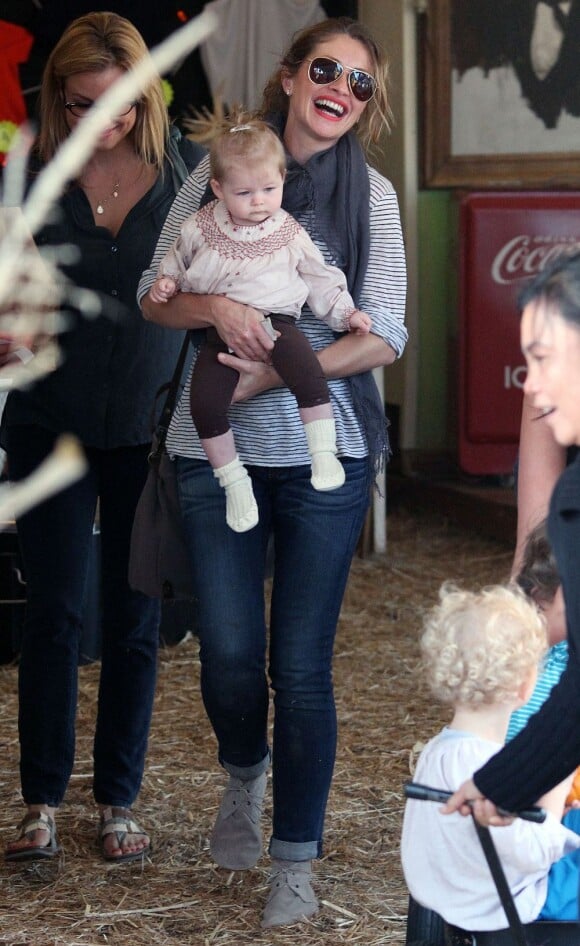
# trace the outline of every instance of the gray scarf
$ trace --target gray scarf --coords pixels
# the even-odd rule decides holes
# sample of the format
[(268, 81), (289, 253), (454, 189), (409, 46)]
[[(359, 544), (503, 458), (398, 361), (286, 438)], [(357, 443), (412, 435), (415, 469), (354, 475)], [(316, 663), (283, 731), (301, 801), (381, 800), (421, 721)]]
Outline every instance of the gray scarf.
[[(357, 306), (359, 302), (368, 263), (370, 246), (370, 186), (365, 156), (356, 135), (351, 132), (341, 138), (332, 148), (316, 154), (302, 166), (288, 155), (283, 204), (284, 209), (293, 214), (307, 214), (309, 218), (309, 230), (311, 237), (320, 239), (328, 248), (337, 264), (345, 272), (348, 288)], [(390, 455), (388, 424), (379, 392), (371, 370), (351, 377), (349, 381), (356, 415), (363, 429), (367, 445), (370, 470), (373, 478), (382, 470)], [(280, 115), (265, 116), (282, 138), (285, 117)]]

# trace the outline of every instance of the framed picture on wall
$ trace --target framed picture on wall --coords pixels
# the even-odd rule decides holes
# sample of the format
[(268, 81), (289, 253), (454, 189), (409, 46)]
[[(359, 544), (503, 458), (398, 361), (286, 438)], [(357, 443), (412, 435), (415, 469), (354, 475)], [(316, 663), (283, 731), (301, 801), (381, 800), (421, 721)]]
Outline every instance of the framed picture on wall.
[(580, 0), (428, 0), (423, 40), (423, 120), (424, 186), (433, 187), (534, 189), (580, 188)]

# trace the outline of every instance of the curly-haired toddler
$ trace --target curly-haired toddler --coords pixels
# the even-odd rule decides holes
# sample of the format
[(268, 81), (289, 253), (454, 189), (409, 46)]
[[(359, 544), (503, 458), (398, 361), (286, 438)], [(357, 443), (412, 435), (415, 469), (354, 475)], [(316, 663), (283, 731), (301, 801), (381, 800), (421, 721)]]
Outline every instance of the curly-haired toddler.
[[(439, 603), (427, 613), (421, 643), (424, 667), (434, 698), (453, 707), (451, 723), (429, 741), (421, 753), (414, 775), (415, 781), (452, 792), (503, 746), (511, 713), (528, 700), (534, 688), (538, 671), (548, 646), (544, 616), (525, 593), (517, 587), (497, 585), (473, 593), (446, 584), (441, 588)], [(408, 888), (415, 900), (456, 926), (471, 931), (496, 930), (507, 926), (505, 914), (471, 819), (457, 814), (443, 817), (436, 804), (408, 800), (405, 810), (402, 839), (402, 864)], [(538, 918), (577, 919), (580, 872), (580, 818), (572, 829), (560, 824), (571, 777), (538, 801), (548, 811), (544, 825), (515, 819), (510, 826), (491, 829), (519, 915), (525, 924)]]

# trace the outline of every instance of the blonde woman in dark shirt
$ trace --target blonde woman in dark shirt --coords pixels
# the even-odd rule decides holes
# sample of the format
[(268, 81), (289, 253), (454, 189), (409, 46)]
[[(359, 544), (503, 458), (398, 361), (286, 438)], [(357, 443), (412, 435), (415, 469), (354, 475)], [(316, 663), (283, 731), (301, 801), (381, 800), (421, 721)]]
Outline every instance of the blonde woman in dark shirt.
[[(40, 247), (70, 244), (79, 251), (62, 269), (73, 286), (90, 289), (99, 296), (100, 314), (89, 320), (70, 302), (64, 306), (68, 326), (61, 338), (62, 364), (34, 387), (9, 394), (2, 425), (2, 444), (7, 453), (10, 479), (24, 479), (51, 451), (58, 435), (66, 430), (76, 435), (84, 446), (90, 470), (84, 478), (18, 519), (17, 528), (27, 580), (27, 603), (19, 666), (19, 725), (21, 786), (26, 811), (17, 838), (4, 850), (7, 862), (52, 858), (59, 852), (55, 821), (74, 765), (77, 676), (84, 597), (97, 501), (100, 509), (102, 658), (94, 747), (94, 799), (98, 812), (101, 853), (107, 861), (118, 862), (143, 857), (150, 849), (150, 837), (131, 815), (143, 774), (155, 683), (160, 604), (128, 588), (127, 576), (130, 535), (135, 506), (145, 481), (150, 438), (150, 415), (156, 390), (171, 376), (181, 343), (180, 335), (144, 322), (135, 301), (138, 279), (148, 262), (176, 190), (175, 169), (193, 169), (202, 151), (171, 134), (159, 79), (119, 110), (99, 139), (93, 154), (57, 205), (57, 212), (35, 237)], [(89, 111), (93, 103), (148, 52), (140, 34), (127, 19), (105, 12), (88, 14), (70, 23), (46, 63), (40, 98), (41, 124), (36, 153), (39, 167), (55, 158), (58, 148)]]

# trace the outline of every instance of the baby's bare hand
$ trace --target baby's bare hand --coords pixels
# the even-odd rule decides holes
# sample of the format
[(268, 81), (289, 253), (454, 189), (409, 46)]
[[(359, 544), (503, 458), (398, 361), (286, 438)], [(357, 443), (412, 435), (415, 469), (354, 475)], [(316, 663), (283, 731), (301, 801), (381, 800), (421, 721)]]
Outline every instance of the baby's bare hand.
[(349, 333), (360, 335), (365, 335), (369, 333), (372, 323), (370, 317), (365, 313), (359, 310), (355, 310), (350, 316), (349, 321)]

